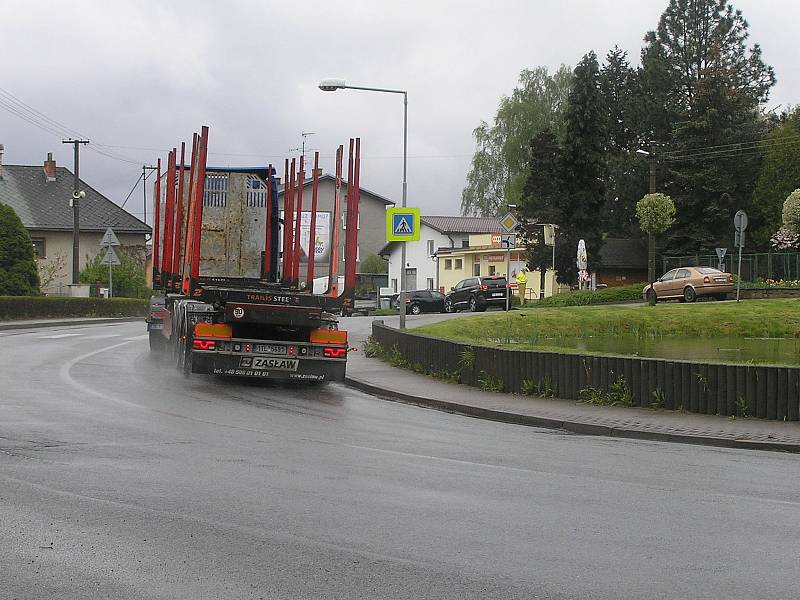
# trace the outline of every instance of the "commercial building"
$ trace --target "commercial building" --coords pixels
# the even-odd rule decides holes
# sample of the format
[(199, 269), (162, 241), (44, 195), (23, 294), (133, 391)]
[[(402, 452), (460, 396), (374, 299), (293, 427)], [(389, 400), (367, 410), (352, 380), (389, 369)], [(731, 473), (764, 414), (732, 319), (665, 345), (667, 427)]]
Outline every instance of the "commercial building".
[[(457, 283), (463, 279), (478, 276), (506, 276), (514, 289), (516, 286), (516, 275), (526, 264), (526, 251), (524, 247), (516, 248), (509, 253), (501, 248), (501, 234), (477, 234), (468, 236), (467, 246), (460, 248), (442, 248), (437, 252), (438, 274), (438, 287), (440, 291), (447, 292)], [(548, 268), (543, 281), (541, 271), (529, 271), (527, 276), (526, 299), (531, 300), (550, 296), (561, 291), (555, 279), (555, 272)]]

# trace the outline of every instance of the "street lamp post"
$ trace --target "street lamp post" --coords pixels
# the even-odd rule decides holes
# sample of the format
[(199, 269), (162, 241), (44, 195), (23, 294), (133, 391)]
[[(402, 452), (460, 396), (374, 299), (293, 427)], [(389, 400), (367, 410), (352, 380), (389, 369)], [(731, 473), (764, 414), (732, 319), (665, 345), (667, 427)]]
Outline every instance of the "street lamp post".
[[(403, 90), (347, 85), (344, 79), (324, 79), (319, 84), (319, 90), (333, 92), (342, 89), (348, 89), (388, 93), (403, 94), (404, 111), (403, 126), (403, 169), (402, 192), (402, 207), (406, 208), (407, 197), (407, 91)], [(400, 328), (405, 330), (406, 322), (406, 304), (405, 299), (406, 285), (406, 242), (401, 241), (401, 262), (399, 306), (400, 322)]]

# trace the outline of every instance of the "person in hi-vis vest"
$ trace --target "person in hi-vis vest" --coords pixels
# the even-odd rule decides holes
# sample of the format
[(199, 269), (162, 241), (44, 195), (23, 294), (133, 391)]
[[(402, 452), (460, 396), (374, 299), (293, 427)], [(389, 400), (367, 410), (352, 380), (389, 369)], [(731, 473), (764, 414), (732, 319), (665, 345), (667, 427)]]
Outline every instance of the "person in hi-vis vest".
[(527, 268), (523, 267), (519, 272), (516, 277), (516, 281), (518, 286), (518, 291), (521, 305), (525, 305), (525, 295), (527, 280), (527, 273), (526, 275)]

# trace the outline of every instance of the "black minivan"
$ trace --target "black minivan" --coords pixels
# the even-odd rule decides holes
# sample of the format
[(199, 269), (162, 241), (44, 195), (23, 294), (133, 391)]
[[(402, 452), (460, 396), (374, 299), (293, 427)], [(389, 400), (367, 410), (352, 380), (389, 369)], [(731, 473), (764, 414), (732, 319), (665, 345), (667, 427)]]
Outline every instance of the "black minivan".
[(484, 311), (488, 306), (506, 307), (507, 298), (511, 291), (505, 276), (487, 276), (483, 277), (472, 277), (458, 282), (445, 297), (445, 312), (455, 312), (467, 309), (474, 312)]

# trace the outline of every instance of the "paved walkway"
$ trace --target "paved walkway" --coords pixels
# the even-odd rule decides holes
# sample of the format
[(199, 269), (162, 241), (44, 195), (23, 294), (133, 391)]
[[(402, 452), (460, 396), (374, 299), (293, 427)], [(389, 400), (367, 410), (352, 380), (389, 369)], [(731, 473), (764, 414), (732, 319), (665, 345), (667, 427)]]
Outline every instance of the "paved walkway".
[(359, 349), (349, 355), (348, 385), (381, 397), (472, 416), (535, 426), (564, 429), (579, 433), (689, 443), (727, 447), (767, 449), (800, 452), (800, 423), (762, 420), (750, 418), (732, 418), (681, 412), (589, 405), (567, 400), (538, 398), (512, 394), (485, 392), (469, 386), (444, 382), (403, 369), (395, 368), (375, 358), (366, 358), (361, 350), (365, 337), (362, 333), (350, 341)]

